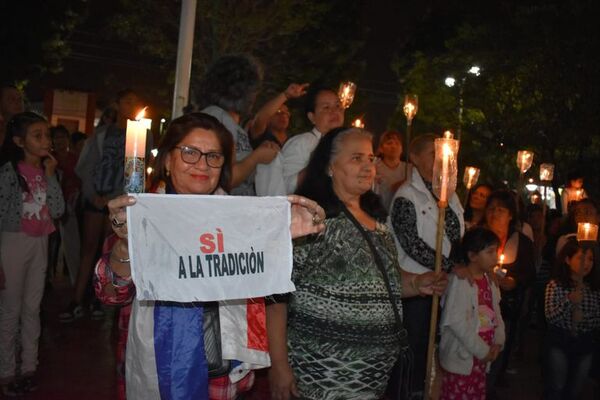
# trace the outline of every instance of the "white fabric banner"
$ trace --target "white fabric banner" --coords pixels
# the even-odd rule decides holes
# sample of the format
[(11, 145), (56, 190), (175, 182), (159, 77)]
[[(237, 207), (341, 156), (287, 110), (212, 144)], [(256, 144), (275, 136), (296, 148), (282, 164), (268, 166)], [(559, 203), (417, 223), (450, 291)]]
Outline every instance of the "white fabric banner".
[(292, 245), (289, 227), (291, 219), (290, 205), (286, 197), (263, 197), (138, 194), (136, 204), (127, 208), (130, 261), (138, 299), (184, 302), (242, 299), (295, 291), (291, 280), (292, 264)]

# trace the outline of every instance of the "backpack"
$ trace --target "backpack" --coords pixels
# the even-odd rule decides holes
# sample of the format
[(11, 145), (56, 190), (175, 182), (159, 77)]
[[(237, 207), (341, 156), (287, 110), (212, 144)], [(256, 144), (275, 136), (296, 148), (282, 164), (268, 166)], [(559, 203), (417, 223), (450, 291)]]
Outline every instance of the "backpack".
[(107, 128), (104, 140), (102, 146), (101, 159), (95, 168), (93, 178), (95, 191), (102, 196), (123, 189), (124, 175), (125, 132), (113, 125)]

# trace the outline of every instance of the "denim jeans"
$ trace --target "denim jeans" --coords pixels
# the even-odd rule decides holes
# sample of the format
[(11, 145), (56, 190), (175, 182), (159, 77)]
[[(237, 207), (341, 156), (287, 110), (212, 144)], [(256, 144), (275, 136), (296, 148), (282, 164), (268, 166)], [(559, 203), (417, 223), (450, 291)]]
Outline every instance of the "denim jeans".
[(574, 336), (568, 331), (553, 326), (549, 326), (544, 349), (545, 358), (544, 367), (544, 399), (550, 400), (569, 399), (576, 399), (580, 398), (583, 387), (589, 373), (596, 344), (591, 334)]

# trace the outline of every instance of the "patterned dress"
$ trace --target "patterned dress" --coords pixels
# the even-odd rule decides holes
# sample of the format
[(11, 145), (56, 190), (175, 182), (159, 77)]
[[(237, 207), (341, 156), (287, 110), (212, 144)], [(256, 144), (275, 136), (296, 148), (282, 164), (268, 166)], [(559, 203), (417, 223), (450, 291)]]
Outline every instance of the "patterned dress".
[[(486, 396), (486, 371), (487, 363), (480, 360), (474, 357), (473, 362), (473, 368), (470, 375), (462, 375), (444, 371), (440, 400), (485, 400)], [(492, 292), (486, 277), (476, 280), (478, 288), (479, 319), (480, 323), (479, 336), (490, 346), (493, 342), (496, 325), (496, 317), (493, 307), (492, 296)]]
[[(332, 399), (358, 399), (362, 400), (379, 399), (383, 396), (390, 372), (399, 354), (398, 332), (391, 303), (381, 274), (366, 241), (350, 220), (343, 213), (336, 217), (326, 220), (327, 231), (323, 234), (306, 239), (294, 245), (294, 266), (293, 279), (297, 289), (290, 298), (288, 336), (289, 358), (303, 399), (325, 400)], [(374, 231), (368, 232), (383, 261), (398, 308), (402, 308), (399, 268), (392, 236), (385, 225), (379, 224)]]

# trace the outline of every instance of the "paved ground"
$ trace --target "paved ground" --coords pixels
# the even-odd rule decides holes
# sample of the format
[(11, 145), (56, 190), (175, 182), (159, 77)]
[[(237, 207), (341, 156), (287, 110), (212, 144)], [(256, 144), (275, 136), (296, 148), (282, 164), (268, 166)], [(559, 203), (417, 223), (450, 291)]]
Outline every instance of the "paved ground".
[[(59, 280), (47, 293), (43, 303), (43, 331), (40, 346), (39, 390), (22, 398), (26, 400), (106, 400), (115, 398), (115, 380), (114, 349), (115, 337), (113, 327), (115, 310), (108, 309), (104, 320), (92, 321), (87, 316), (70, 324), (62, 324), (58, 322), (57, 315), (67, 302), (70, 289), (65, 281)], [(522, 358), (514, 360), (511, 366), (515, 373), (508, 376), (509, 387), (498, 389), (498, 398), (509, 400), (536, 400), (541, 398), (541, 382), (540, 365), (538, 361), (540, 340), (539, 333), (530, 329), (525, 337)], [(587, 386), (585, 399), (597, 399), (598, 389), (590, 380)]]

